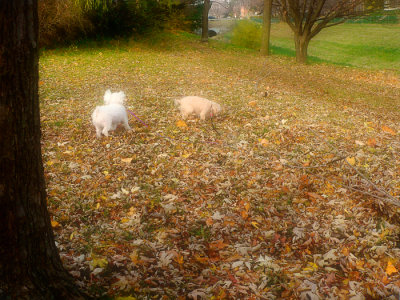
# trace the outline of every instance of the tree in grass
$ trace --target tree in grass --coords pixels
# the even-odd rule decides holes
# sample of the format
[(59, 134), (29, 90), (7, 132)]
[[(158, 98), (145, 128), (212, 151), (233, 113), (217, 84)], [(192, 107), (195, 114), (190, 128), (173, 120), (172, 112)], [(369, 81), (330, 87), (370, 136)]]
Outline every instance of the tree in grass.
[(41, 137), (38, 92), (38, 29), (37, 0), (19, 0), (7, 1), (0, 1), (0, 166), (0, 299), (82, 299), (87, 298), (75, 286), (72, 278), (63, 267), (55, 243), (46, 202), (46, 194), (40, 142)]
[(364, 0), (277, 0), (279, 7), (282, 20), (288, 24), (294, 33), (294, 38), (296, 54), (296, 61), (300, 63), (306, 63), (307, 59), (307, 52), (310, 40), (318, 34), (322, 29), (337, 25), (342, 23), (349, 19), (368, 14), (377, 8), (373, 5), (365, 5)]

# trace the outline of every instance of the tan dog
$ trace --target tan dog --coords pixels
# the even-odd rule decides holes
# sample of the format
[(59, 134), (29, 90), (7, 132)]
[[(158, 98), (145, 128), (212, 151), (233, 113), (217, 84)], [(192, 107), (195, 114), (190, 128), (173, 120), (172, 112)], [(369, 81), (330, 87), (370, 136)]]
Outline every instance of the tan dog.
[(196, 96), (188, 96), (183, 98), (175, 100), (175, 105), (179, 106), (181, 114), (183, 119), (187, 118), (188, 115), (194, 114), (198, 116), (201, 120), (205, 120), (207, 118), (213, 117), (219, 114), (222, 110), (221, 105), (215, 102), (211, 101), (207, 99)]

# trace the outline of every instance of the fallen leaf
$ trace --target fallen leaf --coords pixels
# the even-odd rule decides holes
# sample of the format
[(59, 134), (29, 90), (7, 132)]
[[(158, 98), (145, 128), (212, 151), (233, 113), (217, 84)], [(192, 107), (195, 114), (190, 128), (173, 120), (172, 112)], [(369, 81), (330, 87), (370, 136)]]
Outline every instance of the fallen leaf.
[(53, 220), (51, 220), (51, 226), (54, 228), (60, 227), (61, 226), (57, 221)]
[(350, 165), (354, 166), (355, 164), (355, 158), (353, 157), (347, 157), (346, 160)]
[(127, 164), (132, 163), (130, 162), (134, 159), (132, 158), (128, 158), (122, 159), (121, 157), (121, 161), (125, 163), (129, 163)]
[(181, 128), (187, 127), (187, 125), (183, 120), (179, 120), (176, 122), (176, 126), (180, 127)]
[(397, 273), (398, 271), (389, 260), (386, 268), (386, 274), (390, 275), (394, 273)]
[(373, 147), (375, 147), (377, 143), (375, 138), (369, 138), (367, 141), (368, 146)]
[(383, 131), (392, 135), (396, 135), (396, 132), (394, 130), (387, 126), (384, 125), (381, 127), (382, 131)]
[(222, 239), (221, 239), (222, 240), (218, 240), (210, 243), (210, 248), (214, 250), (219, 250), (223, 249), (229, 245), (225, 243), (224, 244)]

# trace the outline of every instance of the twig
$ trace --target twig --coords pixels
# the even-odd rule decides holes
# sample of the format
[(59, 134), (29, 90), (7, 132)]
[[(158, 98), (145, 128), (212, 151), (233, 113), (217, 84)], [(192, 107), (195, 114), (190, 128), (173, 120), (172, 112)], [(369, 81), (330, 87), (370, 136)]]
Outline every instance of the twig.
[(382, 193), (387, 196), (391, 200), (399, 203), (398, 206), (400, 206), (400, 201), (395, 198), (387, 192), (375, 184), (363, 174), (356, 168), (352, 165), (346, 160), (345, 159), (346, 164), (352, 169), (360, 176), (369, 184), (373, 187), (378, 191)]
[[(384, 194), (387, 198), (380, 197), (372, 194), (368, 192), (362, 192), (365, 194), (369, 193), (368, 194), (374, 197), (382, 200), (388, 203), (390, 203), (400, 207), (400, 201), (381, 188), (375, 184), (370, 180), (355, 167), (350, 164), (347, 160), (345, 160), (346, 164), (352, 169), (360, 176), (371, 186), (376, 190)], [(325, 143), (329, 145), (336, 150), (337, 154), (342, 152), (335, 146), (327, 142), (327, 141), (323, 136), (322, 139), (324, 139)], [(310, 128), (308, 129), (318, 135), (318, 133), (312, 129)]]

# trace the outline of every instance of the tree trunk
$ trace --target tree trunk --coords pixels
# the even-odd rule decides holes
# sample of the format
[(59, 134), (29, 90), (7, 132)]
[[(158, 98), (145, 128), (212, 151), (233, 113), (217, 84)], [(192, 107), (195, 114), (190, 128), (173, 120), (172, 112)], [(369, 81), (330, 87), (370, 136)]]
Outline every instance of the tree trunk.
[(272, 5), (272, 1), (274, 0), (264, 0), (263, 18), (263, 22), (262, 37), (260, 53), (265, 56), (269, 55), (270, 49), (270, 37), (271, 23)]
[(38, 33), (37, 0), (15, 0), (11, 1), (1, 0), (0, 6), (0, 171), (0, 298), (21, 299), (83, 299), (84, 297), (75, 286), (71, 277), (64, 269), (56, 247), (47, 208), (44, 175), (41, 154), (41, 139), (38, 91)]
[(295, 42), (296, 58), (296, 62), (304, 64), (307, 63), (307, 52), (310, 39), (308, 36), (304, 35), (300, 35), (296, 33), (295, 32), (294, 38)]
[(202, 17), (202, 34), (201, 41), (204, 42), (208, 42), (208, 17), (209, 11), (211, 7), (210, 0), (204, 0), (203, 12)]

